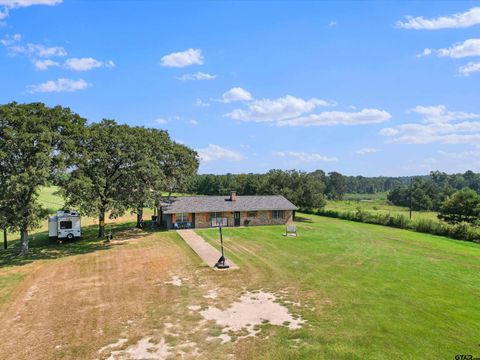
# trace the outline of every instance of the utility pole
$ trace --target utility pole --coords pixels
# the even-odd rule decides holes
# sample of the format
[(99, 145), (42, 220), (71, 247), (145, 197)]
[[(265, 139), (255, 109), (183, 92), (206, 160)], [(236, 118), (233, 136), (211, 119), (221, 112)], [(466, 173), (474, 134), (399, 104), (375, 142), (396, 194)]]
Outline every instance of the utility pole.
[(412, 177), (410, 177), (410, 183), (409, 200), (409, 218), (411, 221), (412, 217)]

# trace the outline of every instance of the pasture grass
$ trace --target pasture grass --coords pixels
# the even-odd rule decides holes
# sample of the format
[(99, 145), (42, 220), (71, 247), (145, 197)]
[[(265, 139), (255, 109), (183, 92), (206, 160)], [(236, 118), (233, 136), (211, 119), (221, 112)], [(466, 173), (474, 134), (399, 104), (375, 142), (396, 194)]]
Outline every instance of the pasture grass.
[[(258, 358), (294, 359), (298, 358), (373, 359), (453, 358), (458, 353), (480, 353), (478, 342), (480, 315), (480, 245), (409, 231), (310, 215), (299, 214), (297, 225), (299, 237), (283, 237), (284, 227), (249, 227), (223, 230), (226, 254), (248, 274), (248, 288), (265, 288), (275, 292), (286, 289), (303, 305), (301, 314), (310, 324), (296, 334), (284, 334), (269, 343), (266, 357), (258, 354)], [(218, 248), (218, 230), (209, 229), (196, 231)], [(292, 337), (299, 337), (301, 346), (293, 349), (287, 345)]]

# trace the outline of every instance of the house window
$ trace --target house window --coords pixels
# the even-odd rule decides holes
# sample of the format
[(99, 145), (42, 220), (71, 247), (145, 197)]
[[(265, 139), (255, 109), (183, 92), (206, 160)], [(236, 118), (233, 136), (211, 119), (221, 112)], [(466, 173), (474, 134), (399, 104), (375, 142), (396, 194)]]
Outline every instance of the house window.
[(61, 230), (68, 229), (72, 229), (72, 221), (60, 221), (60, 228)]
[(177, 213), (176, 216), (176, 221), (181, 223), (182, 222), (188, 222), (188, 213)]
[(257, 215), (257, 211), (248, 211), (247, 213), (247, 217), (256, 217)]
[(275, 219), (283, 219), (283, 210), (273, 210), (272, 213), (272, 218)]
[(220, 212), (211, 212), (210, 215), (211, 226), (215, 227), (220, 225), (221, 224), (223, 226), (227, 226), (228, 220), (225, 216), (225, 218), (222, 218), (222, 213)]
[(214, 220), (216, 221), (217, 219), (221, 219), (222, 217), (222, 213), (220, 212), (211, 212), (210, 214), (210, 218), (213, 222)]

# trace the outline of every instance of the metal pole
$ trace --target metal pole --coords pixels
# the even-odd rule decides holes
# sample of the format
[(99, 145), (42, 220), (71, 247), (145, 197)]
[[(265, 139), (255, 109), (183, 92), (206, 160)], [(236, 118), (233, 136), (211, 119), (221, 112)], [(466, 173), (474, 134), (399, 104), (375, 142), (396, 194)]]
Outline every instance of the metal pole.
[(409, 218), (411, 221), (412, 217), (412, 176), (410, 179), (410, 189), (409, 194), (410, 192), (409, 207)]
[(224, 258), (224, 254), (223, 241), (222, 229), (222, 225), (220, 224), (219, 228), (220, 232), (221, 248), (222, 258)]

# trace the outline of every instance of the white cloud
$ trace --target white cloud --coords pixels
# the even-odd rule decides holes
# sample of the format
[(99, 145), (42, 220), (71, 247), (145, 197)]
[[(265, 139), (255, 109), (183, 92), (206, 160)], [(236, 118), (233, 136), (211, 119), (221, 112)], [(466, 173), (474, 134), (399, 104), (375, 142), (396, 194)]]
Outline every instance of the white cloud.
[(325, 100), (314, 98), (306, 100), (289, 95), (273, 100), (267, 99), (256, 100), (246, 104), (246, 108), (238, 108), (224, 115), (235, 120), (251, 122), (264, 122), (273, 124), (279, 126), (311, 126), (334, 125), (350, 125), (371, 124), (384, 122), (390, 119), (391, 115), (387, 112), (383, 110), (373, 109), (364, 109), (355, 112), (335, 111), (329, 111), (317, 113), (312, 113), (318, 106), (332, 106), (336, 103)]
[(298, 161), (303, 162), (309, 163), (314, 162), (334, 162), (339, 160), (335, 157), (331, 157), (323, 155), (316, 153), (310, 153), (291, 151), (278, 151), (273, 153), (274, 156), (286, 158), (292, 158)]
[(432, 54), (432, 49), (428, 48), (425, 48), (421, 53), (417, 54), (417, 57), (421, 57), (428, 56)]
[(336, 21), (330, 21), (328, 24), (329, 27), (334, 27), (339, 23)]
[(451, 159), (460, 160), (468, 159), (472, 158), (477, 161), (480, 161), (480, 150), (469, 150), (471, 151), (455, 152), (450, 152), (438, 151), (441, 155)]
[(365, 155), (378, 152), (380, 151), (380, 149), (374, 148), (362, 148), (355, 151), (355, 153), (359, 155)]
[(465, 76), (470, 76), (470, 74), (478, 72), (480, 72), (480, 62), (469, 62), (469, 63), (465, 65), (460, 67), (458, 70), (459, 74)]
[(184, 74), (176, 78), (179, 80), (183, 81), (202, 80), (212, 80), (216, 78), (216, 75), (214, 75), (206, 73), (200, 72), (196, 72), (198, 73), (188, 74)]
[(355, 112), (333, 111), (329, 111), (291, 119), (276, 122), (278, 126), (316, 126), (339, 125), (362, 125), (383, 123), (389, 120), (391, 116), (387, 111), (376, 109), (362, 109), (361, 111)]
[(427, 56), (433, 54), (435, 54), (440, 57), (460, 58), (476, 56), (480, 56), (480, 38), (474, 38), (472, 39), (468, 39), (463, 42), (456, 43), (448, 48), (438, 49), (430, 49), (428, 48), (424, 49), (422, 53), (416, 56)]
[(176, 67), (181, 68), (192, 65), (196, 64), (203, 65), (203, 58), (202, 53), (200, 49), (195, 49), (191, 48), (185, 51), (173, 53), (166, 55), (161, 58), (161, 66), (168, 67)]
[(40, 70), (46, 70), (50, 67), (57, 66), (61, 65), (57, 62), (53, 61), (49, 59), (45, 59), (47, 60), (36, 60), (33, 62), (34, 64), (35, 69)]
[(13, 8), (28, 7), (34, 5), (49, 5), (51, 6), (59, 4), (63, 2), (63, 0), (0, 0), (0, 6), (4, 6), (9, 8)]
[(62, 57), (67, 55), (67, 51), (62, 47), (57, 46), (49, 47), (39, 44), (29, 43), (25, 45), (16, 45), (8, 46), (8, 51), (13, 55), (23, 55), (41, 57), (51, 57), (55, 56)]
[(61, 78), (55, 80), (51, 80), (41, 84), (29, 86), (29, 93), (35, 93), (42, 92), (40, 93), (61, 92), (72, 92), (85, 89), (91, 85), (82, 79), (76, 80)]
[(424, 116), (420, 123), (409, 123), (400, 125), (395, 127), (385, 128), (380, 131), (381, 135), (390, 138), (387, 142), (391, 143), (414, 144), (428, 144), (432, 143), (453, 144), (470, 144), (475, 145), (480, 142), (480, 121), (462, 121), (480, 118), (480, 114), (448, 111), (445, 106), (440, 106), (424, 107), (418, 106), (414, 108), (415, 112)]
[[(22, 38), (21, 34), (15, 34), (11, 36), (7, 34), (4, 38), (0, 40), (0, 44), (1, 44), (4, 46), (9, 46), (21, 40)], [(1, 20), (1, 16), (0, 18)]]
[(0, 6), (3, 6), (3, 10), (0, 9), (0, 20), (5, 19), (9, 14), (9, 10), (24, 7), (28, 7), (34, 5), (47, 5), (51, 6), (56, 5), (62, 3), (63, 0), (0, 0)]
[(157, 124), (162, 125), (168, 123), (168, 119), (162, 118), (157, 118), (154, 120)]
[(202, 100), (198, 98), (195, 102), (194, 105), (198, 107), (210, 107), (210, 103), (205, 102)]
[(383, 136), (390, 136), (388, 137), (394, 136), (400, 133), (400, 130), (393, 128), (384, 128), (380, 130), (380, 134)]
[(442, 123), (459, 120), (464, 120), (480, 118), (480, 114), (471, 113), (455, 111), (451, 111), (447, 109), (445, 105), (437, 105), (435, 106), (417, 106), (409, 110), (409, 112), (413, 112), (421, 115), (424, 117), (422, 122), (427, 123)]
[(241, 161), (244, 157), (240, 153), (224, 148), (218, 145), (213, 144), (209, 144), (206, 148), (198, 149), (197, 150), (201, 161), (206, 162), (216, 161), (220, 160), (235, 161)]
[(318, 106), (326, 106), (331, 104), (325, 100), (313, 98), (306, 100), (289, 95), (285, 96), (274, 100), (266, 99), (256, 100), (248, 104), (246, 109), (236, 109), (226, 115), (229, 117), (236, 120), (262, 122), (276, 122), (300, 116), (300, 115), (311, 112)]
[(71, 58), (66, 60), (64, 66), (65, 68), (76, 71), (87, 71), (95, 68), (106, 67), (114, 67), (115, 65), (113, 61), (103, 62), (90, 57), (88, 58)]
[(428, 19), (422, 16), (418, 17), (407, 16), (404, 21), (399, 21), (396, 23), (397, 27), (406, 29), (425, 30), (433, 30), (451, 28), (464, 28), (480, 24), (480, 7), (475, 7), (465, 12), (453, 14), (451, 15)]
[(222, 95), (222, 102), (228, 103), (232, 102), (241, 101), (248, 101), (252, 100), (252, 96), (251, 93), (244, 89), (240, 87), (234, 87), (229, 90)]
[(188, 122), (192, 125), (198, 125), (199, 123), (197, 120), (193, 119), (192, 119)]

